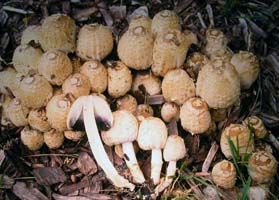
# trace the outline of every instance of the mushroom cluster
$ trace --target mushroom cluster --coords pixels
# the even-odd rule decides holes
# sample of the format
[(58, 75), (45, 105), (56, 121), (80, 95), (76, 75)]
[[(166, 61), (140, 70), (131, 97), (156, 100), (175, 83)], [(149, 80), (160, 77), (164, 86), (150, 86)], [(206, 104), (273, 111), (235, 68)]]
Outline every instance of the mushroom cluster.
[[(252, 153), (250, 174), (253, 180), (259, 183), (265, 182), (272, 178), (277, 168), (277, 161), (270, 153), (262, 152), (253, 153), (254, 147), (253, 135), (250, 130), (252, 126), (256, 138), (264, 138), (268, 133), (259, 117), (249, 117), (241, 124), (230, 124), (223, 130), (218, 126), (227, 118), (227, 111), (238, 103), (241, 89), (248, 89), (256, 79), (260, 68), (259, 61), (253, 53), (241, 51), (232, 55), (227, 48), (227, 39), (224, 33), (216, 29), (208, 29), (206, 33), (206, 43), (201, 52), (195, 52), (187, 57), (188, 51), (192, 44), (200, 44), (194, 32), (182, 29), (178, 15), (174, 11), (165, 10), (156, 14), (152, 20), (145, 16), (135, 16), (131, 21), (127, 30), (120, 38), (117, 44), (118, 60), (112, 61), (105, 58), (113, 52), (114, 38), (110, 28), (100, 24), (87, 24), (79, 28), (78, 34), (76, 24), (69, 16), (58, 14), (52, 15), (43, 20), (41, 25), (27, 27), (22, 35), (21, 44), (14, 52), (13, 65), (0, 73), (0, 90), (5, 96), (5, 100), (2, 104), (4, 123), (10, 122), (15, 126), (26, 126), (21, 132), (21, 141), (32, 151), (39, 150), (45, 143), (51, 150), (62, 147), (64, 139), (78, 141), (86, 134), (95, 159), (106, 175), (116, 187), (134, 189), (136, 184), (144, 184), (147, 178), (141, 170), (134, 148), (136, 143), (142, 151), (151, 151), (151, 179), (156, 187), (154, 191), (157, 195), (171, 184), (177, 168), (177, 162), (185, 157), (187, 153), (183, 133), (198, 134), (207, 134), (218, 130), (222, 132), (221, 141), (221, 149), (227, 159), (233, 158), (230, 145), (234, 144), (241, 156)], [(230, 161), (225, 160), (215, 165), (212, 171), (213, 182), (222, 187), (229, 188), (234, 186), (236, 178), (236, 170)], [(133, 178), (132, 183), (118, 173), (105, 151), (104, 144), (115, 147), (121, 154)], [(167, 124), (181, 123), (181, 131), (174, 135), (168, 134)], [(168, 162), (166, 177), (161, 179), (163, 161)], [(162, 102), (150, 102), (161, 96)], [(11, 91), (14, 98), (9, 97)], [(41, 44), (34, 47), (33, 43)], [(269, 175), (264, 177), (269, 169)]]

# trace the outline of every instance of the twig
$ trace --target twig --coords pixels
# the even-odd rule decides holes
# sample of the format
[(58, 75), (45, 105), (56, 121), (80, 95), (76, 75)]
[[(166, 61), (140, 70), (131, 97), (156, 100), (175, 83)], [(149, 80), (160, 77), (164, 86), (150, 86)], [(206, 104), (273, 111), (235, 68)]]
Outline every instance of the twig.
[(76, 10), (73, 16), (74, 19), (77, 20), (87, 19), (90, 15), (98, 11), (98, 8), (94, 7), (88, 7), (90, 8)]
[(153, 95), (148, 97), (149, 99), (149, 105), (159, 105), (164, 103), (164, 99), (163, 95)]
[(200, 12), (198, 12), (197, 15), (201, 24), (204, 29), (208, 28), (207, 27), (205, 24), (205, 23), (202, 17)]
[(273, 145), (275, 149), (279, 152), (279, 142), (274, 135), (270, 132), (267, 137), (267, 140)]
[(29, 158), (33, 157), (37, 157), (50, 156), (56, 156), (65, 157), (69, 157), (78, 158), (78, 154), (33, 154), (35, 155), (31, 155), (23, 156)]
[(2, 9), (6, 11), (15, 12), (15, 13), (24, 14), (24, 15), (27, 14), (32, 14), (35, 12), (31, 11), (26, 11), (22, 9), (15, 8), (10, 6), (3, 6)]
[(218, 145), (214, 140), (214, 143), (212, 144), (210, 149), (204, 162), (202, 166), (202, 172), (208, 172), (208, 171), (213, 160), (217, 152), (219, 147)]
[(210, 27), (214, 27), (215, 23), (214, 25), (214, 17), (212, 8), (210, 4), (207, 4), (206, 9), (206, 10), (208, 14), (210, 23)]

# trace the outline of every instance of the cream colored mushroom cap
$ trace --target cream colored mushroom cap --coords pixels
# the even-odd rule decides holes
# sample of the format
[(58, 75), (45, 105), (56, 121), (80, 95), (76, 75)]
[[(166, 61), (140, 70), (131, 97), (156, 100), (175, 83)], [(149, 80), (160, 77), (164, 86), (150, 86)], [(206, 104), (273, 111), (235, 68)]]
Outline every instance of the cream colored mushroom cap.
[(129, 29), (132, 29), (138, 26), (142, 26), (143, 27), (147, 30), (151, 31), (151, 25), (152, 21), (148, 16), (138, 15), (136, 16), (134, 16), (131, 20), (129, 24)]
[(256, 138), (264, 138), (267, 134), (268, 133), (262, 120), (256, 116), (251, 116), (247, 118), (243, 121), (243, 125), (246, 125), (249, 129), (249, 126), (254, 129), (254, 133)]
[(27, 128), (26, 126), (21, 132), (20, 137), (23, 144), (28, 147), (28, 149), (32, 150), (33, 151), (38, 150), (43, 146), (44, 140), (43, 134), (37, 130)]
[(18, 127), (27, 125), (28, 123), (27, 116), (28, 118), (29, 109), (25, 106), (22, 103), (20, 99), (16, 98), (13, 98), (9, 103), (7, 109), (8, 117), (13, 124)]
[(62, 146), (64, 141), (64, 133), (59, 131), (57, 131), (53, 129), (51, 130), (46, 132), (45, 131), (43, 135), (44, 139), (44, 143), (51, 149), (56, 149)]
[(146, 104), (139, 104), (136, 109), (136, 114), (135, 114), (139, 122), (143, 121), (143, 119), (153, 116), (154, 114), (153, 108), (150, 105)]
[(46, 113), (45, 109), (38, 109), (34, 110), (31, 110), (28, 116), (28, 122), (30, 126), (34, 129), (38, 130), (42, 132), (48, 131), (52, 128), (51, 127), (47, 120)]
[(132, 95), (126, 94), (126, 95), (118, 99), (117, 100), (117, 109), (120, 110), (126, 110), (133, 114), (135, 114), (137, 109), (137, 104), (138, 106), (136, 99)]
[(64, 137), (68, 139), (69, 140), (76, 142), (82, 139), (86, 134), (85, 132), (81, 131), (74, 131), (66, 130), (68, 131), (64, 131)]
[(165, 102), (162, 107), (161, 110), (161, 115), (162, 119), (166, 122), (169, 122), (173, 120), (179, 120), (180, 110), (180, 109), (175, 103), (171, 102)]
[(206, 45), (204, 50), (207, 55), (210, 56), (210, 57), (216, 55), (214, 54), (218, 54), (221, 55), (225, 53), (227, 45), (227, 39), (223, 32), (217, 29), (208, 29), (206, 32)]
[(132, 86), (132, 91), (134, 92), (139, 91), (139, 86), (143, 85), (146, 91), (149, 95), (156, 95), (161, 93), (161, 80), (157, 77), (153, 75), (153, 74), (149, 72), (150, 73), (145, 74), (141, 74), (139, 73), (135, 75)]
[(176, 161), (181, 159), (185, 157), (187, 152), (183, 138), (177, 135), (170, 135), (167, 139), (163, 152), (163, 156), (165, 161), (169, 162), (172, 161)]
[(144, 118), (140, 125), (139, 130), (137, 141), (141, 149), (145, 150), (160, 149), (164, 148), (167, 138), (168, 133), (167, 128), (165, 124), (160, 118), (153, 117)]
[(213, 181), (216, 185), (221, 187), (227, 189), (233, 188), (235, 184), (237, 175), (236, 172), (236, 170), (234, 166), (230, 161), (224, 160), (215, 164), (212, 170), (212, 177)]
[(13, 93), (14, 95), (14, 91), (18, 88), (17, 87), (15, 83), (16, 79), (16, 74), (17, 74), (14, 68), (9, 67), (4, 70), (0, 72), (0, 91), (1, 93), (9, 95), (9, 91), (7, 91), (6, 87), (10, 89)]
[(138, 124), (137, 120), (133, 114), (125, 110), (120, 110), (113, 112), (113, 117), (114, 121), (113, 122), (113, 126), (107, 131), (102, 131), (102, 137), (103, 141), (106, 145), (111, 146), (128, 142), (132, 142), (137, 139), (138, 133)]
[(32, 26), (28, 26), (22, 33), (21, 40), (21, 44), (28, 44), (32, 41), (33, 41), (38, 44), (39, 43), (40, 43), (42, 36), (43, 38), (42, 33), (42, 29), (40, 25), (30, 25)]

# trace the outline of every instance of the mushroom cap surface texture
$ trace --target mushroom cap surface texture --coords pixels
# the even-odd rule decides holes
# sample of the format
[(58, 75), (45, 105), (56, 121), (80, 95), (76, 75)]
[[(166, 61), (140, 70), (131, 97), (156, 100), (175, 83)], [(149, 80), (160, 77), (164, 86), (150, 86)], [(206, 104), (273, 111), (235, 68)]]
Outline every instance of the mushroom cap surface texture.
[(44, 140), (43, 134), (37, 130), (31, 129), (27, 127), (26, 127), (21, 131), (20, 136), (21, 140), (24, 145), (28, 147), (28, 149), (32, 150), (33, 151), (38, 150), (43, 146)]
[(38, 130), (42, 132), (48, 131), (52, 128), (51, 127), (47, 120), (46, 113), (45, 109), (37, 109), (35, 110), (31, 110), (29, 113), (28, 118), (28, 122), (30, 126), (34, 129)]
[(151, 26), (152, 20), (147, 16), (141, 15), (137, 15), (135, 16), (134, 16), (131, 20), (129, 24), (129, 29), (132, 29), (136, 27), (141, 26), (145, 28), (147, 30), (151, 32)]
[(150, 117), (154, 115), (154, 111), (152, 107), (150, 105), (146, 104), (139, 104), (136, 109), (136, 114), (135, 114), (139, 122), (140, 122), (144, 119)]
[(144, 88), (149, 95), (156, 95), (161, 93), (161, 81), (158, 77), (154, 76), (151, 72), (147, 73), (143, 73), (145, 74), (138, 73), (135, 75), (132, 86), (132, 90), (135, 94), (136, 91), (140, 91), (140, 87), (143, 86), (144, 86)]
[(51, 149), (56, 149), (62, 146), (64, 141), (64, 133), (60, 131), (57, 131), (54, 129), (51, 130), (46, 132), (45, 131), (43, 135), (44, 137), (44, 143)]
[(137, 105), (138, 105), (135, 97), (131, 96), (133, 95), (126, 94), (126, 95), (117, 99), (117, 109), (120, 110), (126, 110), (133, 114), (135, 114), (137, 109)]
[(183, 138), (177, 135), (170, 135), (167, 139), (163, 152), (163, 156), (165, 161), (169, 162), (172, 161), (176, 161), (181, 159), (185, 157), (187, 152), (184, 142)]
[(30, 25), (32, 26), (28, 26), (22, 33), (21, 40), (21, 44), (28, 44), (32, 41), (33, 41), (38, 44), (39, 44), (42, 37), (42, 29), (40, 25)]
[(7, 95), (10, 95), (9, 91), (7, 91), (7, 88), (9, 88), (12, 92), (14, 94), (17, 87), (15, 83), (16, 79), (16, 77), (17, 73), (15, 69), (10, 67), (7, 67), (6, 69), (0, 72), (0, 92)]
[(249, 129), (250, 127), (249, 128), (250, 125), (253, 130), (254, 134), (256, 138), (264, 138), (268, 133), (262, 120), (256, 116), (251, 116), (247, 118), (243, 121), (243, 125), (246, 125)]
[(206, 45), (204, 51), (210, 57), (215, 55), (218, 54), (220, 55), (225, 53), (227, 45), (227, 39), (223, 32), (217, 29), (208, 29), (206, 32)]
[(180, 109), (175, 103), (171, 102), (165, 102), (161, 108), (161, 115), (162, 119), (166, 122), (170, 122), (173, 120), (179, 121)]
[(13, 98), (9, 103), (7, 109), (8, 117), (13, 124), (18, 127), (27, 125), (28, 123), (27, 117), (28, 117), (29, 110), (26, 106), (22, 104), (21, 100), (17, 98)]

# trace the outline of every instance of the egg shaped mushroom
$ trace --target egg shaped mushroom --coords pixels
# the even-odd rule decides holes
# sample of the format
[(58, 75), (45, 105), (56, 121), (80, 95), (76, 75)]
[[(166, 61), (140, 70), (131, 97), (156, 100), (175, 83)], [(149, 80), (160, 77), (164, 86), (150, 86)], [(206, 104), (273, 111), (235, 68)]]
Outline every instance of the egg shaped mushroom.
[(62, 146), (64, 141), (64, 133), (60, 131), (56, 131), (55, 129), (51, 129), (50, 131), (44, 132), (43, 136), (44, 140), (44, 143), (51, 149), (56, 149)]
[(88, 24), (83, 26), (80, 30), (78, 35), (77, 46), (77, 55), (83, 59), (86, 60), (96, 60), (100, 61), (106, 57), (108, 55), (109, 55), (113, 48), (113, 40), (112, 31), (107, 27), (100, 24)]
[(146, 118), (153, 116), (154, 114), (153, 108), (150, 105), (146, 104), (139, 104), (136, 109), (136, 114), (135, 114), (139, 122), (143, 121)]
[(180, 109), (175, 103), (171, 102), (168, 102), (164, 103), (161, 109), (161, 115), (162, 119), (166, 122), (171, 122), (173, 120), (177, 121), (179, 120), (180, 110)]
[(126, 95), (118, 99), (117, 100), (117, 109), (120, 110), (126, 110), (133, 114), (135, 114), (137, 109), (137, 104), (138, 106), (136, 99), (132, 96), (128, 94), (126, 94)]
[(108, 81), (108, 74), (107, 70), (104, 65), (100, 62), (96, 60), (91, 60), (86, 62), (81, 66), (81, 70), (80, 73), (88, 77), (90, 82), (91, 87), (91, 91), (94, 92), (98, 93), (102, 93), (107, 89)]
[(69, 140), (76, 142), (80, 141), (86, 134), (85, 132), (81, 131), (75, 131), (68, 130), (64, 131), (64, 137)]
[(44, 19), (41, 26), (42, 32), (42, 38), (40, 39), (40, 43), (44, 51), (60, 50), (66, 53), (74, 52), (76, 48), (76, 26), (74, 20), (69, 17), (69, 16), (62, 14), (56, 14), (49, 16)]
[(193, 81), (185, 71), (181, 69), (176, 69), (169, 71), (165, 76), (162, 82), (162, 93), (164, 97), (164, 99), (168, 102), (173, 102), (179, 105), (181, 105), (188, 99), (195, 96), (196, 91), (195, 86)]
[(38, 150), (43, 146), (44, 140), (43, 134), (37, 130), (31, 129), (28, 127), (26, 127), (21, 131), (20, 136), (22, 142), (29, 150), (34, 151)]
[(207, 130), (209, 129), (211, 122), (211, 116), (208, 107), (206, 103), (203, 99), (196, 97), (188, 99), (181, 107), (180, 114), (181, 124), (184, 129), (188, 131), (192, 134), (198, 134), (203, 133)]
[(28, 122), (30, 126), (34, 129), (38, 130), (42, 132), (48, 131), (52, 128), (51, 127), (47, 120), (46, 113), (45, 109), (38, 109), (34, 110), (31, 110), (28, 116)]
[(17, 88), (15, 83), (16, 79), (17, 72), (14, 69), (14, 68), (9, 67), (4, 70), (0, 72), (0, 92), (9, 96), (11, 91), (14, 95), (14, 93)]
[(236, 182), (237, 174), (236, 175), (236, 170), (232, 162), (225, 160), (223, 160), (214, 165), (211, 175), (214, 183), (218, 186), (219, 186), (225, 189), (230, 189), (234, 187)]
[(152, 20), (147, 16), (141, 15), (137, 15), (135, 16), (131, 19), (131, 20), (129, 24), (129, 29), (132, 29), (136, 27), (141, 26), (145, 28), (146, 30), (151, 31), (151, 26)]
[(7, 110), (8, 116), (11, 121), (14, 125), (18, 127), (27, 125), (28, 123), (27, 117), (28, 117), (29, 110), (26, 106), (22, 104), (21, 100), (17, 98), (15, 98), (11, 100), (7, 108)]
[(254, 147), (253, 138), (249, 130), (246, 126), (239, 124), (231, 124), (223, 130), (221, 137), (220, 143), (221, 149), (226, 158), (228, 158), (228, 159), (232, 158), (232, 153), (230, 148), (229, 139), (231, 140), (235, 147), (238, 151), (240, 156), (251, 153)]
[(158, 77), (154, 76), (151, 72), (147, 73), (137, 73), (134, 78), (132, 86), (132, 90), (134, 93), (138, 91), (140, 91), (140, 87), (143, 86), (144, 86), (145, 91), (150, 95), (156, 95), (161, 93), (161, 81)]
[(32, 26), (28, 26), (22, 33), (21, 40), (21, 44), (28, 44), (33, 41), (37, 44), (39, 44), (41, 40), (42, 36), (42, 29), (40, 25), (30, 25)]
[(240, 94), (240, 82), (239, 77), (236, 71), (233, 66), (229, 63), (222, 60), (218, 59), (210, 62), (203, 66), (203, 67), (199, 73), (197, 81), (197, 86), (196, 90), (198, 95), (205, 100), (210, 108), (218, 109), (219, 108), (226, 108), (233, 105), (239, 98)]
[(208, 29), (206, 32), (206, 45), (204, 49), (204, 51), (209, 57), (213, 56), (217, 54), (221, 55), (225, 53), (226, 52), (227, 44), (227, 39), (223, 32), (217, 29)]
[(246, 89), (250, 88), (250, 87), (257, 78), (260, 70), (260, 65), (259, 60), (253, 53), (245, 51), (240, 51), (240, 52), (233, 55), (230, 62), (235, 68), (239, 75), (240, 79), (241, 88)]
[(251, 116), (247, 118), (243, 121), (243, 125), (245, 125), (249, 128), (252, 128), (256, 138), (264, 138), (267, 134), (268, 133), (264, 125), (262, 120), (256, 116)]
[(194, 77), (197, 78), (199, 72), (206, 63), (210, 61), (209, 60), (207, 56), (199, 52), (195, 52), (189, 56), (186, 62), (187, 70), (188, 72), (188, 69), (194, 73)]

